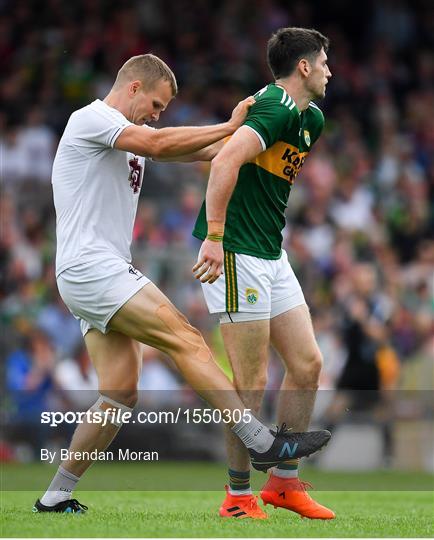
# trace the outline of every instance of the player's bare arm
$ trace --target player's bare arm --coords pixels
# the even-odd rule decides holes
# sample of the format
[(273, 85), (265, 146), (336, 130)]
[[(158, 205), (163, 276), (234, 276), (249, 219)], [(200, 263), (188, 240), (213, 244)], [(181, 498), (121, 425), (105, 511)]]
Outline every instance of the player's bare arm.
[(222, 273), (224, 255), (223, 244), (224, 227), (227, 207), (238, 178), (239, 169), (245, 163), (252, 160), (263, 151), (260, 140), (253, 130), (246, 126), (241, 126), (212, 161), (209, 181), (207, 190), (206, 199), (208, 234), (202, 245), (198, 262), (192, 269), (197, 279), (204, 283), (214, 283)]
[(211, 126), (203, 126), (169, 127), (156, 130), (144, 129), (140, 126), (128, 126), (118, 137), (115, 144), (115, 149), (131, 152), (135, 154), (158, 159), (174, 158), (196, 152), (211, 145), (229, 135), (233, 134), (244, 121), (250, 107), (254, 102), (254, 97), (248, 97), (240, 102), (233, 111), (230, 120), (224, 123)]
[(184, 163), (202, 161), (211, 161), (218, 153), (224, 145), (224, 138), (210, 145), (195, 152), (188, 154), (171, 158), (165, 158), (155, 159), (155, 161), (164, 162), (182, 162)]

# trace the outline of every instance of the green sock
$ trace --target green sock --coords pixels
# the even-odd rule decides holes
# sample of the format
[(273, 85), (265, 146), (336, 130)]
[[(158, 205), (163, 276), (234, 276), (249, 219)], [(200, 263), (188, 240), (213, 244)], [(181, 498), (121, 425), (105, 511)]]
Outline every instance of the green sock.
[(273, 475), (278, 477), (285, 478), (298, 478), (298, 471), (299, 459), (292, 459), (279, 464), (273, 469)]
[(250, 471), (236, 471), (228, 468), (229, 482), (229, 492), (233, 495), (243, 495), (252, 493), (250, 483)]

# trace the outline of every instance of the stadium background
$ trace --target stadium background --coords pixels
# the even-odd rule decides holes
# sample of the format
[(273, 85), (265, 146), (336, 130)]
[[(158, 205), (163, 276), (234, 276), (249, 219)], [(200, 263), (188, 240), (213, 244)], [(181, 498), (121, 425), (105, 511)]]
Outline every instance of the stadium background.
[[(162, 117), (159, 125), (210, 124), (226, 119), (236, 102), (271, 80), (265, 59), (265, 43), (273, 30), (288, 25), (316, 27), (330, 38), (329, 64), (333, 77), (321, 106), (326, 116), (326, 130), (306, 162), (290, 196), (284, 245), (304, 290), (325, 361), (317, 423), (336, 421), (326, 416), (327, 404), (338, 402), (334, 391), (353, 345), (344, 339), (349, 317), (345, 301), (354, 293), (354, 277), (374, 270), (377, 278), (365, 301), (379, 309), (387, 338), (373, 350), (362, 322), (356, 349), (372, 348), (364, 359), (375, 382), (378, 378), (382, 396), (368, 409), (363, 391), (357, 412), (341, 409), (343, 451), (328, 451), (317, 465), (334, 468), (339, 463), (362, 468), (386, 466), (432, 470), (429, 420), (433, 383), (433, 338), (431, 285), (434, 259), (433, 225), (434, 133), (434, 14), (429, 1), (367, 1), (357, 7), (337, 0), (327, 2), (227, 1), (130, 1), (78, 0), (74, 2), (5, 0), (0, 3), (1, 199), (1, 318), (2, 380), (7, 392), (2, 415), (7, 428), (1, 440), (1, 460), (26, 461), (38, 458), (37, 446), (61, 443), (39, 425), (40, 410), (85, 407), (95, 383), (78, 326), (58, 297), (54, 276), (55, 221), (50, 184), (50, 172), (56, 145), (70, 113), (97, 97), (105, 97), (121, 64), (132, 55), (151, 51), (167, 61), (177, 76), (181, 92)], [(134, 260), (203, 333), (226, 369), (216, 320), (207, 314), (200, 289), (190, 274), (199, 244), (190, 234), (206, 188), (208, 165), (148, 163), (134, 231)], [(167, 407), (169, 395), (189, 404), (196, 403), (167, 360), (151, 349), (146, 350), (140, 387), (147, 407)], [(267, 404), (271, 406), (282, 370), (277, 359), (271, 355)], [(368, 441), (375, 459), (350, 459), (349, 443), (358, 444), (360, 435)], [(220, 438), (212, 431), (215, 453), (208, 455), (198, 452), (191, 457), (211, 459), (223, 458)], [(125, 428), (119, 443), (132, 444), (138, 434)], [(160, 430), (146, 428), (147, 441), (162, 439)], [(187, 455), (193, 442), (183, 441)], [(170, 392), (147, 392), (154, 388), (164, 388)], [(415, 442), (408, 453), (408, 438)], [(178, 456), (166, 448), (168, 458)]]

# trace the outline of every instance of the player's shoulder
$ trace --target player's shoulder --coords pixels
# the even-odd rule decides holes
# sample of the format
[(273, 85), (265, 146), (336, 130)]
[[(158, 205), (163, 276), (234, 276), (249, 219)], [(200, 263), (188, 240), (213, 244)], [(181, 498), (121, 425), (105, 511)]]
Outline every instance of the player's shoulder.
[(95, 117), (101, 114), (98, 110), (98, 106), (95, 101), (81, 108), (76, 110), (71, 114), (69, 118), (67, 127), (72, 128), (76, 127), (83, 123), (89, 124)]
[(311, 101), (308, 107), (304, 112), (304, 119), (303, 124), (305, 128), (310, 134), (311, 144), (312, 144), (318, 139), (322, 132), (324, 127), (324, 116), (321, 110), (315, 103)]
[(98, 99), (73, 112), (70, 117), (65, 128), (65, 136), (87, 138), (96, 133), (102, 133), (118, 126), (124, 125), (128, 122), (121, 112), (109, 106), (102, 101)]
[(273, 111), (277, 114), (282, 114), (286, 116), (297, 115), (298, 111), (296, 104), (292, 97), (288, 94), (284, 88), (273, 83), (270, 83), (254, 94), (255, 103), (252, 107), (252, 111)]
[(283, 88), (279, 87), (272, 83), (265, 86), (256, 92), (254, 95), (256, 101), (272, 100), (276, 100), (281, 98)]
[(96, 100), (86, 105), (81, 108), (76, 110), (71, 114), (71, 118), (80, 117), (98, 110), (98, 101), (100, 100)]
[(108, 120), (120, 120), (124, 118), (123, 114), (119, 111), (109, 106), (103, 101), (99, 99), (97, 99), (85, 106), (75, 111), (71, 115), (70, 119), (81, 119), (83, 118), (88, 120), (88, 122), (90, 118), (104, 118)]
[(307, 110), (311, 119), (321, 124), (324, 124), (324, 115), (321, 109), (313, 101), (309, 101), (309, 105)]

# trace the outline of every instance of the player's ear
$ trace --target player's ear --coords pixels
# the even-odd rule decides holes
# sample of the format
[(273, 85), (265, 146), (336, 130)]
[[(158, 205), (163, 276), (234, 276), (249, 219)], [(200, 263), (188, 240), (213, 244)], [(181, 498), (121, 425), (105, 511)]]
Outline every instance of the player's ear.
[(142, 82), (139, 80), (135, 80), (130, 82), (128, 88), (128, 92), (131, 97), (138, 93), (142, 88)]
[(302, 76), (306, 77), (310, 74), (311, 70), (311, 68), (310, 64), (308, 60), (304, 58), (301, 58), (298, 64), (298, 68)]

